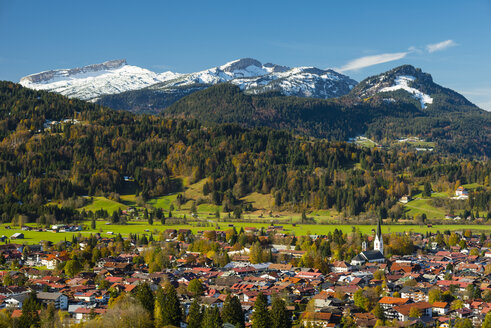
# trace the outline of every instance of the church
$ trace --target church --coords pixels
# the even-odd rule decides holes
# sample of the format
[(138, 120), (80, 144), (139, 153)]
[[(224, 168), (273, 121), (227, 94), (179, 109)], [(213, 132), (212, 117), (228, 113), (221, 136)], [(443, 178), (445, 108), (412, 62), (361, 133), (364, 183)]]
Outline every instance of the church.
[(381, 220), (379, 219), (378, 221), (375, 239), (374, 242), (374, 250), (366, 250), (355, 256), (351, 261), (351, 265), (362, 265), (366, 263), (383, 263), (385, 262), (383, 246), (383, 239), (381, 231)]

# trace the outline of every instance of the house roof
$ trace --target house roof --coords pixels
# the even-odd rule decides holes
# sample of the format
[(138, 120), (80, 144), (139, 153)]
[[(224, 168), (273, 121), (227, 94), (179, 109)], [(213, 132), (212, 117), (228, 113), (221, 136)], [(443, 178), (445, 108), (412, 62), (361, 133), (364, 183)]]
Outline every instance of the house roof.
[(444, 308), (448, 306), (448, 303), (446, 302), (434, 302), (433, 304), (433, 308)]
[(364, 257), (369, 261), (373, 260), (377, 260), (384, 259), (384, 257), (382, 253), (380, 251), (376, 250), (367, 250), (369, 251), (364, 251), (360, 253), (363, 257)]
[(379, 300), (380, 305), (381, 304), (388, 304), (399, 305), (406, 304), (409, 300), (409, 298), (399, 298), (386, 296)]
[(432, 305), (430, 303), (426, 302), (416, 302), (418, 303), (413, 303), (405, 304), (398, 306), (394, 307), (394, 310), (404, 315), (404, 316), (408, 316), (412, 308), (416, 308), (422, 310), (429, 309), (427, 308), (432, 308)]
[(38, 299), (47, 300), (55, 300), (59, 298), (59, 297), (63, 295), (62, 293), (56, 292), (39, 292), (37, 293), (37, 297)]

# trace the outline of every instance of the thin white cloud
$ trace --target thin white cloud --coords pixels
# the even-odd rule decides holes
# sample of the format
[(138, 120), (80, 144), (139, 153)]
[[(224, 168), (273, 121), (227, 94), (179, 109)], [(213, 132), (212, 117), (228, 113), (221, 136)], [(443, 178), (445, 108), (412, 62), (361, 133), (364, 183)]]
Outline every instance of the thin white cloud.
[(408, 48), (409, 52), (413, 52), (421, 54), (422, 53), (424, 52), (419, 48), (414, 46), (412, 46)]
[(457, 45), (457, 43), (452, 40), (447, 40), (438, 43), (432, 44), (428, 44), (426, 47), (427, 51), (430, 53), (436, 52), (437, 51), (441, 51), (446, 49)]
[(336, 70), (340, 72), (351, 71), (383, 63), (399, 60), (407, 56), (411, 51), (406, 51), (408, 52), (389, 53), (367, 56), (361, 57), (353, 60), (349, 62), (344, 66)]

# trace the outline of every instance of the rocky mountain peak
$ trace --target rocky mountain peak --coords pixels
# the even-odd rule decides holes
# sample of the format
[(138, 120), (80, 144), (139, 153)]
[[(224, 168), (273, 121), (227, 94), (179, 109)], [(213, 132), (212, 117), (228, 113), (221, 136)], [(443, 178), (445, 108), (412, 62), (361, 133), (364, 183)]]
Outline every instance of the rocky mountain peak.
[(226, 72), (233, 72), (239, 70), (243, 70), (250, 66), (255, 66), (259, 68), (263, 67), (262, 66), (261, 62), (255, 59), (251, 58), (243, 58), (228, 63), (220, 67), (220, 69)]
[(113, 60), (104, 62), (99, 64), (95, 64), (89, 65), (83, 67), (70, 69), (63, 69), (51, 70), (30, 75), (22, 78), (20, 81), (21, 84), (26, 83), (41, 83), (46, 82), (52, 80), (58, 76), (61, 77), (69, 77), (77, 74), (84, 73), (98, 72), (104, 70), (110, 70), (119, 68), (123, 66), (127, 65), (126, 59), (121, 59), (117, 60)]

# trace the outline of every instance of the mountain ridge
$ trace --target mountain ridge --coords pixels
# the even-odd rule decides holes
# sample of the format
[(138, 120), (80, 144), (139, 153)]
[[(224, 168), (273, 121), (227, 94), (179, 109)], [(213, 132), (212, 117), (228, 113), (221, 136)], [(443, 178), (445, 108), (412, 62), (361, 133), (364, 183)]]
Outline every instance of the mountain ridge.
[(406, 91), (411, 96), (419, 101), (421, 105), (421, 109), (437, 109), (454, 110), (458, 107), (467, 110), (478, 107), (463, 96), (453, 90), (441, 86), (434, 82), (432, 76), (428, 73), (424, 72), (419, 68), (406, 64), (394, 68), (388, 71), (366, 78), (357, 85), (353, 89), (348, 96), (360, 99), (364, 99), (372, 97), (379, 97), (386, 100), (391, 99), (398, 90)]
[[(379, 142), (386, 140), (396, 140), (410, 135), (435, 142), (437, 151), (465, 154), (484, 154), (489, 157), (491, 153), (491, 113), (482, 110), (454, 91), (440, 86), (433, 82), (431, 75), (409, 65), (404, 65), (362, 81), (347, 95), (331, 99), (319, 99), (281, 96), (276, 93), (257, 95), (247, 93), (230, 83), (217, 85), (186, 96), (176, 102), (163, 111), (163, 115), (171, 117), (192, 118), (209, 124), (234, 122), (253, 127), (258, 126), (265, 126), (292, 131), (297, 134), (335, 140), (346, 140), (363, 134)], [(405, 84), (401, 83), (401, 77), (406, 77)]]
[[(208, 87), (219, 83), (228, 82), (237, 85), (246, 92), (257, 94), (274, 91), (287, 95), (291, 95), (303, 97), (326, 98), (338, 97), (346, 94), (355, 86), (357, 82), (344, 75), (329, 69), (325, 70), (313, 67), (288, 67), (270, 63), (264, 64), (253, 58), (243, 58), (197, 72), (180, 74), (171, 72), (157, 73), (135, 66), (128, 65), (125, 60), (110, 61), (100, 64), (86, 66), (81, 68), (53, 70), (30, 75), (21, 79), (20, 84), (26, 87), (38, 90), (54, 91), (69, 97), (92, 101), (112, 107), (113, 102), (122, 104), (120, 109), (130, 109), (131, 100), (124, 106), (124, 99), (128, 94), (122, 95), (123, 100), (114, 95), (130, 92), (129, 98), (141, 98), (140, 89), (147, 96), (153, 93), (153, 98), (144, 104), (140, 103), (139, 108), (154, 107), (154, 103), (169, 104), (170, 100), (164, 101), (160, 98), (170, 94), (170, 98), (180, 98), (180, 93), (175, 91), (179, 88), (183, 96), (193, 91)], [(96, 75), (94, 67), (98, 69)]]

